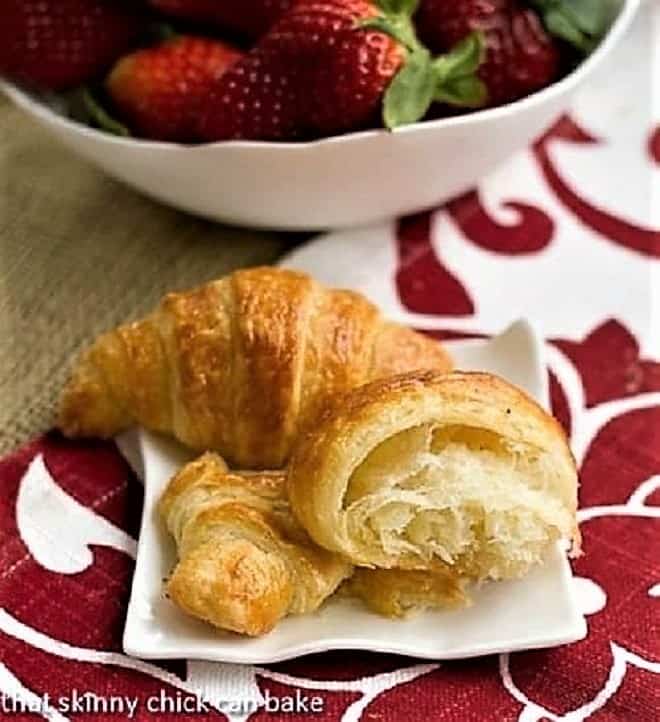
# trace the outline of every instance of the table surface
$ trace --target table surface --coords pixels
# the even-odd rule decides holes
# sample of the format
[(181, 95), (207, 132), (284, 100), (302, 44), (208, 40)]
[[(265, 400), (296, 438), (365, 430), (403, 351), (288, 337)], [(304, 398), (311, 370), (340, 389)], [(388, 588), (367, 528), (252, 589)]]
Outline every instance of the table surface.
[(273, 262), (293, 241), (282, 234), (240, 230), (210, 223), (159, 205), (114, 181), (55, 142), (47, 134), (5, 99), (0, 97), (0, 361), (0, 455), (52, 425), (54, 404), (76, 352), (96, 334), (147, 310), (168, 290), (189, 287), (239, 267)]

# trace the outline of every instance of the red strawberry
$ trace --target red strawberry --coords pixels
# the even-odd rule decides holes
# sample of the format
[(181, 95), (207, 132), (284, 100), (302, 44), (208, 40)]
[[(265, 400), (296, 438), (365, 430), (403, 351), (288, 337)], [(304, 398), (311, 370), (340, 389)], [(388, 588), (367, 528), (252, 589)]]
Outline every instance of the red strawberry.
[(455, 96), (456, 102), (479, 103), (483, 89), (473, 76), (481, 58), (480, 37), (471, 37), (450, 55), (434, 59), (416, 38), (411, 19), (418, 0), (298, 0), (242, 61), (238, 62), (216, 85), (201, 116), (200, 136), (208, 140), (240, 138), (282, 140), (324, 136), (355, 130), (377, 124), (382, 111), (385, 124), (390, 128), (422, 119), (436, 94), (442, 91)]
[(441, 52), (451, 47), (472, 32), (480, 31), (485, 35), (486, 58), (479, 71), (479, 76), (488, 88), (488, 105), (498, 105), (518, 99), (546, 86), (556, 80), (560, 72), (560, 53), (557, 45), (544, 28), (537, 13), (517, 0), (422, 0), (417, 17), (417, 25), (421, 37), (433, 52)]
[(191, 36), (178, 36), (158, 46), (138, 51), (123, 58), (117, 63), (106, 82), (108, 92), (122, 117), (134, 131), (149, 138), (166, 140), (185, 141), (195, 140), (194, 126), (201, 104), (209, 94), (211, 86), (244, 54), (220, 41)]
[(46, 89), (59, 90), (70, 88), (88, 81), (102, 72), (130, 47), (143, 26), (143, 17), (132, 5), (121, 0), (3, 0), (0, 12), (0, 74)]
[(150, 0), (150, 4), (161, 11), (187, 20), (210, 23), (224, 30), (232, 31), (250, 38), (257, 38), (267, 31), (278, 18), (282, 16), (292, 3), (292, 0)]

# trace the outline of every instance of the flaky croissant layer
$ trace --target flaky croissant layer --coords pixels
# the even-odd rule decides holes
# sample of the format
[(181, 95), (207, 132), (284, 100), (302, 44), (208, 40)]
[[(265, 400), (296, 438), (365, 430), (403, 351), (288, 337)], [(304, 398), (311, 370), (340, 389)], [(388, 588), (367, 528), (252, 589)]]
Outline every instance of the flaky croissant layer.
[(452, 363), (440, 344), (410, 330), (386, 321), (375, 307), (359, 294), (324, 287), (303, 273), (268, 267), (242, 270), (189, 292), (167, 295), (153, 314), (101, 336), (80, 360), (61, 398), (59, 426), (66, 435), (111, 437), (134, 423), (172, 435), (195, 450), (216, 450), (239, 468), (280, 468), (288, 457), (294, 439), (317, 415), (344, 392), (374, 379), (414, 369), (450, 370)]
[(576, 524), (577, 472), (560, 425), (521, 391), (490, 374), (452, 374), (414, 373), (374, 382), (348, 393), (337, 408), (329, 409), (315, 429), (297, 444), (289, 466), (288, 489), (293, 512), (319, 545), (342, 554), (358, 565), (417, 570), (451, 569), (456, 578), (499, 579), (521, 576), (540, 561), (559, 539), (572, 540), (576, 551), (580, 542)]

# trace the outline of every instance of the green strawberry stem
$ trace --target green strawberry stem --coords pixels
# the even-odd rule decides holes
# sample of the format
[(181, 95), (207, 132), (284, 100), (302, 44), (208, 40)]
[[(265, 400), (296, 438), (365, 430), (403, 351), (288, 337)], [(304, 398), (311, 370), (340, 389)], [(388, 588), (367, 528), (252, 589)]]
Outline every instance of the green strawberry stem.
[(356, 29), (376, 30), (391, 36), (405, 48), (407, 56), (402, 67), (390, 83), (383, 100), (383, 119), (385, 127), (391, 130), (397, 127), (419, 121), (426, 115), (433, 102), (440, 102), (462, 107), (480, 107), (486, 103), (488, 94), (485, 84), (476, 76), (485, 55), (485, 40), (482, 33), (475, 31), (446, 54), (434, 58), (418, 39), (412, 22), (419, 0), (377, 0), (381, 14), (358, 23)]
[(612, 11), (604, 0), (529, 0), (529, 4), (540, 13), (548, 32), (573, 46), (583, 55), (588, 55), (593, 51), (607, 31), (612, 21)]

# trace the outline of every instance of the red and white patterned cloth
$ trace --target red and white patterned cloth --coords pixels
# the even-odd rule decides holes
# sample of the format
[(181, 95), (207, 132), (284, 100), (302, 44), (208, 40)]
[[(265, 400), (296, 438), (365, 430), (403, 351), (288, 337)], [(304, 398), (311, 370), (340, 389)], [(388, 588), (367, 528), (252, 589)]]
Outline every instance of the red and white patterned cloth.
[[(323, 697), (323, 711), (313, 719), (376, 722), (559, 722), (653, 722), (660, 718), (660, 278), (660, 109), (652, 107), (651, 83), (660, 77), (651, 60), (660, 12), (648, 3), (632, 37), (565, 118), (531, 150), (520, 154), (473, 192), (436, 211), (377, 228), (333, 234), (296, 253), (289, 263), (314, 271), (322, 280), (363, 290), (390, 316), (439, 336), (495, 333), (516, 317), (529, 316), (546, 335), (554, 410), (569, 433), (581, 470), (581, 526), (586, 554), (573, 565), (590, 632), (585, 640), (562, 648), (441, 664), (357, 652), (326, 654), (262, 668), (183, 661), (162, 666), (131, 659), (121, 652), (121, 639), (135, 553), (142, 489), (112, 443), (68, 443), (53, 432), (0, 462), (0, 696), (36, 700), (92, 691), (99, 696), (124, 695), (141, 702), (133, 719), (223, 719), (221, 700), (262, 700), (264, 694), (291, 695), (297, 690)], [(149, 714), (145, 701), (162, 689), (186, 699), (200, 695), (213, 706), (203, 714)], [(226, 715), (233, 720), (290, 719), (294, 716), (260, 710)], [(110, 719), (90, 711), (78, 715), (51, 712), (52, 721)], [(0, 719), (41, 720), (46, 714), (0, 712)]]

